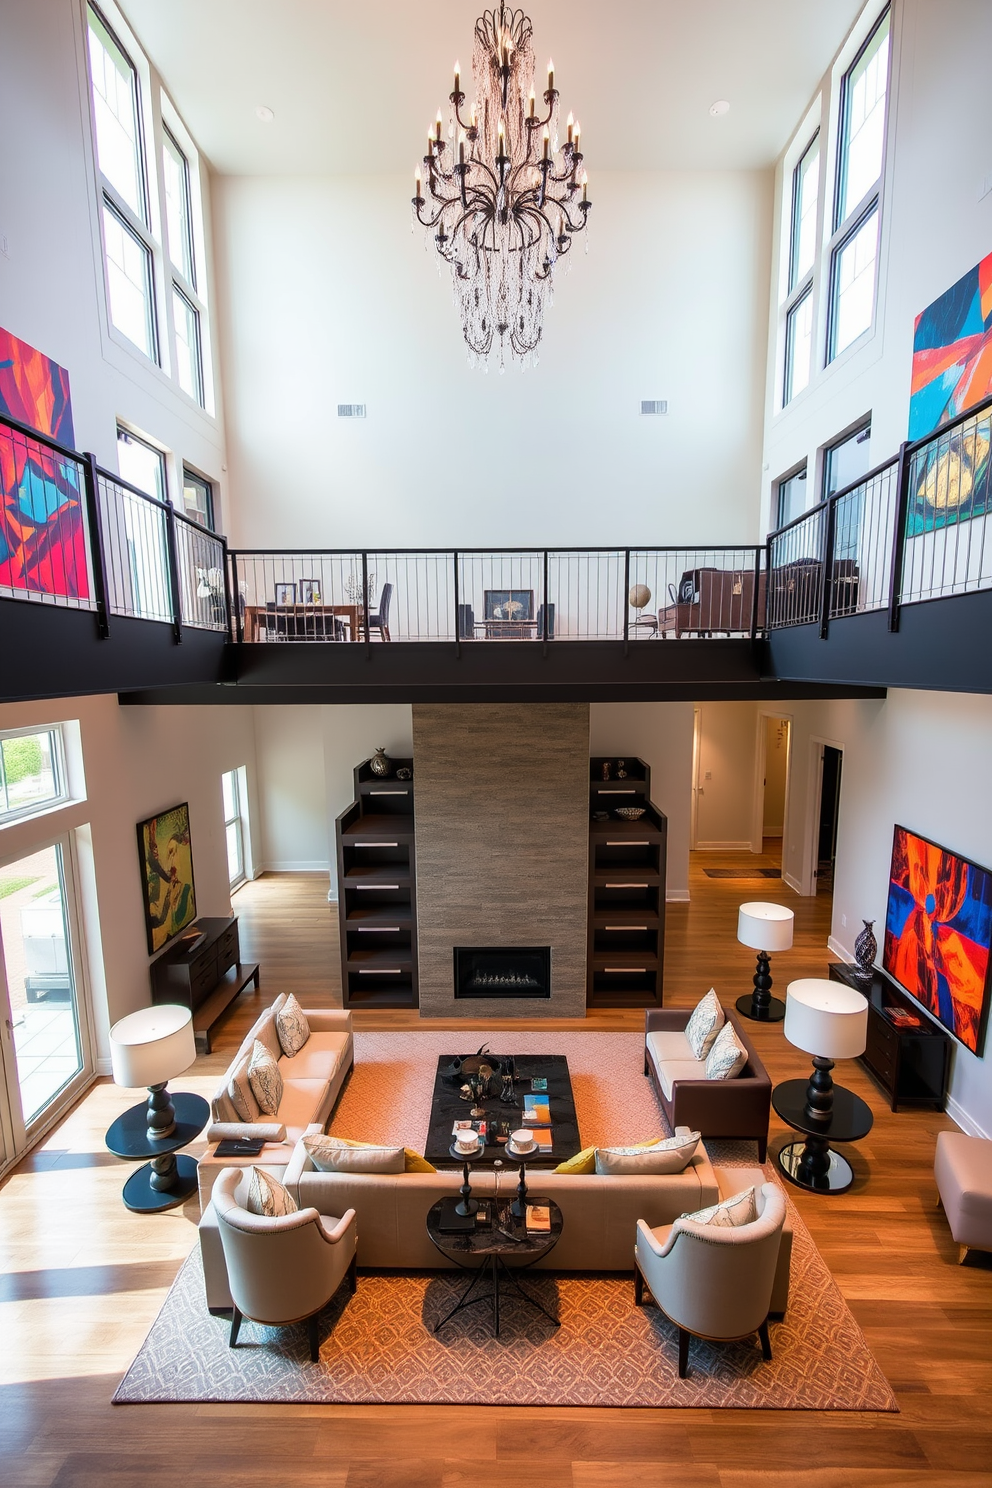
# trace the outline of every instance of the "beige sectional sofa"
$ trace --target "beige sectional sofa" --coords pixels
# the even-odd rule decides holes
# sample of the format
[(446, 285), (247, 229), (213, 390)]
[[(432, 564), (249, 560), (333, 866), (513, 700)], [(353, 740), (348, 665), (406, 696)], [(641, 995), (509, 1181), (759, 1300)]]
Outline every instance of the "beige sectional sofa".
[[(259, 1018), (247, 1034), (211, 1102), (211, 1124), (207, 1131), (208, 1149), (197, 1165), (201, 1214), (207, 1210), (214, 1181), (223, 1168), (258, 1164), (281, 1178), (303, 1133), (312, 1128), (324, 1129), (355, 1059), (350, 1013), (336, 1010), (304, 1010), (311, 1029), (309, 1040), (293, 1058), (287, 1058), (281, 1051), (274, 1018), (286, 999), (281, 995)], [(277, 1114), (254, 1122), (241, 1121), (227, 1088), (230, 1074), (258, 1038), (276, 1057), (284, 1083), (283, 1096)], [(260, 1136), (267, 1142), (257, 1158), (229, 1158), (216, 1156), (216, 1144), (225, 1137), (244, 1137)]]

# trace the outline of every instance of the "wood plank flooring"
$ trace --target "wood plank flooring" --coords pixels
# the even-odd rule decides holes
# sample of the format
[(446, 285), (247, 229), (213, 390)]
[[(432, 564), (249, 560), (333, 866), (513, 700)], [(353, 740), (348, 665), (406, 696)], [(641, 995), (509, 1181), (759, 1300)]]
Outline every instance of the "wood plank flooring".
[[(0, 1187), (0, 1477), (3, 1488), (171, 1488), (176, 1482), (222, 1488), (264, 1483), (273, 1488), (459, 1488), (523, 1480), (551, 1488), (803, 1488), (990, 1488), (992, 1456), (992, 1265), (980, 1256), (961, 1268), (932, 1186), (934, 1135), (953, 1124), (941, 1114), (890, 1111), (861, 1067), (845, 1063), (840, 1078), (871, 1103), (876, 1123), (868, 1139), (846, 1150), (858, 1174), (850, 1193), (830, 1199), (790, 1190), (900, 1400), (900, 1415), (825, 1413), (433, 1407), (109, 1406), (110, 1396), (153, 1319), (180, 1263), (195, 1239), (196, 1203), (157, 1217), (128, 1214), (119, 1198), (128, 1169), (105, 1150), (104, 1131), (129, 1100), (108, 1081), (100, 1082)], [(219, 1025), (213, 1054), (200, 1059), (180, 1085), (208, 1094), (256, 1012), (281, 990), (294, 990), (306, 1006), (340, 1005), (335, 907), (326, 903), (326, 878), (288, 875), (265, 877), (236, 894), (244, 957), (262, 963), (262, 990), (243, 994)], [(665, 1003), (689, 1006), (713, 983), (726, 1003), (750, 988), (754, 954), (735, 942), (737, 905), (749, 898), (782, 898), (796, 910), (796, 946), (772, 961), (779, 991), (795, 976), (824, 974), (830, 899), (799, 899), (780, 885), (706, 879), (703, 867), (764, 866), (775, 859), (705, 853), (692, 862), (690, 905), (669, 905)], [(755, 1040), (774, 1080), (805, 1075), (806, 1059), (785, 1043), (780, 1026), (754, 1028)], [(417, 1026), (407, 1012), (358, 1014), (360, 1029)], [(641, 1013), (598, 1013), (583, 1026), (640, 1029)], [(775, 1122), (771, 1150), (786, 1138)]]

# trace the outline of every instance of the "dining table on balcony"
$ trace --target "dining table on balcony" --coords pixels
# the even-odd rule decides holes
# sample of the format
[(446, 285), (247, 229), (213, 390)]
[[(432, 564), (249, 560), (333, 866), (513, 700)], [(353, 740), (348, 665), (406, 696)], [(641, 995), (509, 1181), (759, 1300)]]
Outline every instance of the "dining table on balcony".
[(251, 644), (272, 639), (303, 640), (338, 640), (338, 626), (335, 622), (342, 622), (345, 629), (344, 641), (361, 640), (362, 630), (359, 605), (353, 604), (292, 604), (288, 605), (246, 605), (244, 611), (244, 641)]

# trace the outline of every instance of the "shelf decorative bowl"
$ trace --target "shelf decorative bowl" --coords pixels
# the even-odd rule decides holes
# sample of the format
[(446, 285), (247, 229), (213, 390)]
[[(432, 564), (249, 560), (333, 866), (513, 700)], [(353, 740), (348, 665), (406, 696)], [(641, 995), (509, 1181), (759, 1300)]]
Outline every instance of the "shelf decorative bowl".
[(624, 806), (615, 808), (615, 815), (623, 820), (632, 821), (637, 821), (645, 812), (645, 807)]

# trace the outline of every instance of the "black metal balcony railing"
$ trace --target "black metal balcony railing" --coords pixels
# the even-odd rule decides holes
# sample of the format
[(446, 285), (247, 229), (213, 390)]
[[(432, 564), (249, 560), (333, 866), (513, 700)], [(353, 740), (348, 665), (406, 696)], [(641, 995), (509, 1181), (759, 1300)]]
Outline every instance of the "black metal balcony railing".
[(890, 628), (898, 629), (900, 606), (992, 587), (992, 397), (792, 521), (760, 545), (574, 549), (228, 551), (226, 540), (97, 466), (96, 461), (10, 420), (0, 419), (0, 596), (96, 612), (103, 635), (115, 614), (172, 624), (177, 641), (186, 627), (217, 631), (243, 642), (418, 641), (452, 642), (614, 640), (623, 642), (725, 636), (751, 637), (784, 627), (816, 624), (824, 637), (832, 620), (873, 610), (888, 610)]

